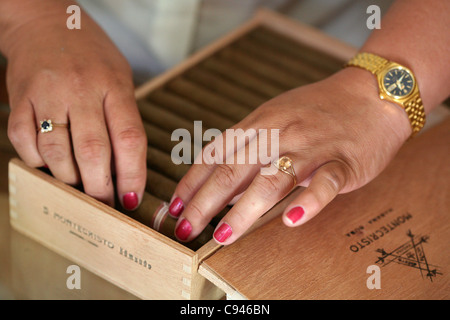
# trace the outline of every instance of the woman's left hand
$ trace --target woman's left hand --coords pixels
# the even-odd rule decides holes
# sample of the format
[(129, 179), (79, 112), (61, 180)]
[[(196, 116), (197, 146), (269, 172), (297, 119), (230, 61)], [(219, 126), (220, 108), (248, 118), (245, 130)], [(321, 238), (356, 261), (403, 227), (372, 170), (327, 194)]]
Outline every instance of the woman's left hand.
[[(295, 177), (278, 170), (271, 174), (262, 174), (260, 169), (268, 166), (264, 163), (252, 164), (239, 164), (237, 160), (256, 151), (257, 136), (243, 147), (222, 152), (227, 156), (221, 156), (222, 164), (194, 164), (177, 186), (169, 211), (171, 215), (179, 217), (175, 233), (178, 239), (188, 242), (199, 235), (206, 225), (229, 203), (237, 201), (217, 226), (214, 237), (217, 242), (227, 245), (239, 238), (255, 221), (289, 193), (294, 185), (307, 187), (287, 207), (283, 214), (283, 222), (289, 226), (297, 226), (306, 222), (319, 213), (337, 194), (352, 191), (368, 183), (382, 171), (411, 133), (408, 119), (402, 108), (379, 99), (376, 81), (369, 72), (355, 68), (347, 68), (320, 82), (289, 91), (265, 103), (232, 129), (279, 130), (279, 155), (269, 160), (269, 164), (284, 155), (292, 160)], [(222, 150), (217, 138), (213, 143), (204, 148), (205, 154), (211, 154), (211, 147), (215, 146), (216, 157)], [(234, 159), (234, 164), (228, 163), (227, 159)]]

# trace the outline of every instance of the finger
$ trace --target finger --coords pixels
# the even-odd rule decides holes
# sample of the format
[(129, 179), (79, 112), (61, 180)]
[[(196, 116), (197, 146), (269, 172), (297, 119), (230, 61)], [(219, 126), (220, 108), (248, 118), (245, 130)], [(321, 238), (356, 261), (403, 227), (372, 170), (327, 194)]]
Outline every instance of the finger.
[[(63, 113), (55, 115), (48, 106), (43, 110), (36, 111), (37, 119), (41, 119), (40, 121), (51, 121), (53, 128), (50, 132), (41, 132), (39, 129), (37, 138), (38, 144), (38, 149), (44, 161), (50, 170), (54, 177), (68, 184), (77, 185), (80, 181), (77, 165), (76, 165), (72, 151), (69, 129), (55, 126), (59, 124), (68, 124), (67, 115)], [(38, 127), (42, 124), (39, 121)]]
[[(240, 199), (230, 210), (218, 225), (214, 233), (214, 239), (219, 243), (225, 245), (231, 244), (235, 241), (251, 227), (256, 220), (269, 210), (292, 190), (294, 186), (294, 181), (293, 177), (286, 173), (276, 169), (275, 174), (258, 174)], [(295, 162), (296, 167), (295, 172), (299, 172), (300, 168), (304, 167), (302, 161), (297, 159)], [(297, 179), (301, 180), (304, 176), (297, 174)]]
[[(180, 181), (177, 186), (169, 208), (169, 214), (174, 217), (179, 217), (185, 208), (185, 204), (189, 203), (194, 196), (206, 182), (210, 176), (217, 168), (217, 166), (228, 162), (228, 159), (233, 159), (237, 164), (236, 153), (241, 150), (244, 150), (248, 144), (256, 139), (256, 130), (247, 128), (244, 121), (232, 128), (228, 129), (213, 141), (203, 148), (202, 152), (198, 155), (194, 163), (184, 177)], [(244, 157), (249, 154), (244, 152), (242, 155)], [(218, 170), (228, 170), (225, 167)], [(235, 142), (237, 139), (237, 143), (228, 143)]]
[(147, 140), (143, 124), (133, 94), (119, 93), (110, 92), (105, 99), (105, 114), (108, 125), (113, 152), (113, 156), (116, 178), (117, 193), (123, 207), (128, 210), (132, 210), (136, 209), (141, 201), (145, 189), (147, 170), (146, 166), (147, 152)]
[(284, 223), (288, 226), (298, 226), (308, 221), (318, 214), (322, 209), (336, 197), (346, 184), (347, 178), (347, 172), (344, 165), (339, 162), (330, 162), (318, 168), (313, 176), (308, 187), (297, 197), (289, 205), (285, 210), (282, 217)]
[(229, 205), (233, 205), (241, 198), (244, 193), (245, 192), (242, 192), (240, 193), (233, 197), (233, 198), (229, 203)]
[(85, 98), (92, 103), (89, 106), (81, 102), (70, 110), (69, 116), (70, 120), (72, 139), (75, 158), (78, 165), (85, 193), (100, 201), (112, 206), (114, 205), (114, 190), (111, 172), (111, 147), (103, 111), (103, 100), (92, 98)]
[(11, 106), (11, 110), (8, 121), (8, 137), (21, 159), (30, 167), (41, 167), (45, 165), (45, 163), (38, 150), (37, 143), (37, 130), (35, 116), (33, 107), (27, 99)]
[[(202, 231), (215, 215), (228, 205), (235, 195), (240, 193), (247, 188), (250, 183), (261, 168), (261, 164), (243, 164), (236, 161), (232, 164), (221, 164), (216, 167), (207, 180), (188, 203), (180, 218), (184, 222), (180, 222), (180, 225), (186, 226), (188, 222), (191, 227), (189, 234), (182, 228), (176, 228), (175, 234), (179, 240), (190, 240), (196, 237)], [(252, 141), (247, 147), (238, 151), (235, 158), (237, 160), (241, 154), (254, 152), (256, 144)]]
[(216, 166), (215, 165), (201, 164), (193, 164), (188, 171), (178, 183), (170, 202), (168, 214), (174, 218), (177, 218), (181, 215), (185, 208), (185, 204), (189, 202), (195, 194), (206, 181)]

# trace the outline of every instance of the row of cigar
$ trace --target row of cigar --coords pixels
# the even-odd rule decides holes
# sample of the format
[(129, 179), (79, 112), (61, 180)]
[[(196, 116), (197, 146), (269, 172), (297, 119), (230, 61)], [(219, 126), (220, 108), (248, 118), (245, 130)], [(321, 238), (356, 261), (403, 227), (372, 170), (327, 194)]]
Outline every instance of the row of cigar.
[[(167, 214), (168, 206), (177, 184), (190, 168), (189, 164), (175, 164), (171, 158), (172, 149), (181, 141), (172, 141), (171, 136), (174, 130), (184, 128), (194, 137), (194, 121), (202, 121), (202, 129), (215, 128), (223, 131), (241, 120), (260, 105), (287, 90), (323, 79), (341, 68), (342, 62), (298, 43), (268, 29), (261, 27), (250, 32), (191, 68), (151, 93), (144, 99), (137, 102), (148, 138), (148, 153), (147, 160), (148, 170), (146, 190), (141, 206), (135, 211), (126, 213), (135, 219), (175, 240), (174, 231), (176, 220)], [(214, 219), (199, 237), (187, 246), (195, 250), (211, 239), (214, 228), (219, 219)], [(188, 146), (194, 150), (193, 140)]]

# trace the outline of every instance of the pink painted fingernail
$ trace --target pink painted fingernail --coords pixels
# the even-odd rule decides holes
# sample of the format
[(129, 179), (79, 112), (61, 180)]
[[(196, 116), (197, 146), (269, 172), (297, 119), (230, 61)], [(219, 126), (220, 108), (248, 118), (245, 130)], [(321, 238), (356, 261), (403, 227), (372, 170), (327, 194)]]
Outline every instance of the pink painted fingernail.
[(129, 192), (123, 196), (123, 205), (126, 210), (134, 210), (138, 206), (138, 202), (139, 202), (137, 194), (134, 192)]
[(183, 219), (179, 224), (177, 228), (176, 229), (175, 233), (178, 239), (182, 240), (186, 240), (189, 236), (192, 230), (192, 227), (190, 223), (185, 219)]
[(300, 206), (299, 206), (291, 209), (286, 215), (289, 220), (293, 223), (297, 222), (297, 221), (303, 217), (304, 213), (305, 213), (303, 208)]
[(176, 197), (172, 202), (169, 207), (169, 214), (175, 218), (179, 217), (181, 213), (182, 213), (184, 209), (184, 205), (182, 200), (178, 197)]
[(222, 223), (219, 227), (214, 233), (214, 238), (219, 242), (223, 242), (229, 238), (231, 236), (232, 232), (232, 228), (226, 223)]

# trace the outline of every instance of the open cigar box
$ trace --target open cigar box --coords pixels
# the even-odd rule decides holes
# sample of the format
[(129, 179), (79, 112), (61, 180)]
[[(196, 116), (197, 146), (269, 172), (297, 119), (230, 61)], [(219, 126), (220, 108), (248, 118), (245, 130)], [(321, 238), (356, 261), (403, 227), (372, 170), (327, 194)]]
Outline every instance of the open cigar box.
[[(337, 71), (355, 54), (356, 50), (314, 29), (267, 10), (261, 10), (252, 20), (194, 55), (179, 65), (138, 88), (136, 96), (149, 139), (148, 176), (145, 200), (137, 213), (131, 213), (104, 205), (80, 191), (56, 180), (47, 172), (27, 167), (21, 160), (13, 159), (9, 167), (10, 221), (13, 228), (142, 299), (220, 299), (226, 294), (229, 298), (270, 299), (358, 298), (449, 297), (448, 244), (450, 240), (448, 182), (450, 177), (448, 165), (449, 121), (411, 143), (381, 177), (358, 192), (341, 196), (313, 221), (299, 228), (290, 229), (282, 225), (280, 219), (274, 219), (300, 190), (296, 190), (262, 217), (245, 237), (228, 247), (222, 247), (212, 240), (213, 222), (195, 242), (187, 244), (178, 243), (173, 236), (174, 221), (167, 214), (167, 203), (172, 195), (174, 187), (188, 169), (188, 165), (174, 165), (170, 156), (176, 142), (171, 140), (171, 133), (179, 128), (195, 131), (194, 121), (202, 121), (203, 129), (212, 128), (223, 130), (238, 122), (262, 103), (289, 89), (320, 80)], [(381, 267), (381, 289), (369, 289), (367, 268), (372, 265)], [(424, 157), (409, 161), (418, 152), (413, 145), (423, 148)]]

